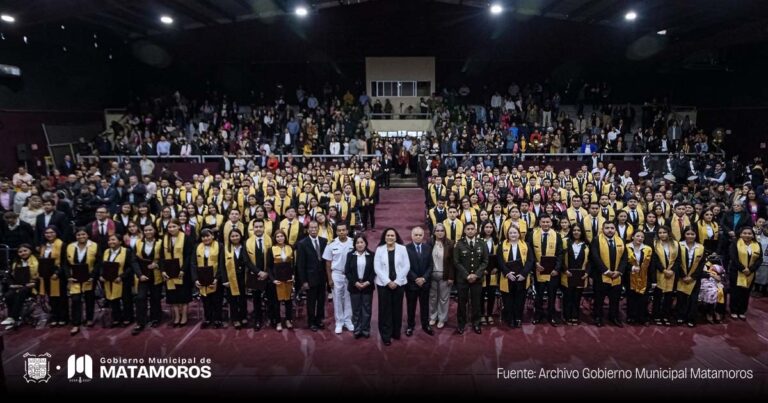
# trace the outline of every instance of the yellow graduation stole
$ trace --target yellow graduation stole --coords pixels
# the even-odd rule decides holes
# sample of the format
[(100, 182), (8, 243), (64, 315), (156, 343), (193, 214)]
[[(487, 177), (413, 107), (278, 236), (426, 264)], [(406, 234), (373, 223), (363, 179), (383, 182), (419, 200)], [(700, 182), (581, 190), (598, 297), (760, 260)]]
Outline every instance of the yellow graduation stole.
[[(576, 209), (572, 207), (571, 207), (566, 210), (569, 222), (573, 225), (577, 223), (578, 222), (578, 218), (576, 213)], [(587, 210), (581, 207), (578, 210), (582, 223), (589, 215), (589, 214)]]
[(221, 214), (217, 214), (214, 216), (209, 214), (204, 217), (203, 225), (208, 226), (215, 226), (217, 229), (223, 221), (223, 217)]
[(678, 241), (684, 241), (682, 231), (684, 227), (690, 226), (690, 220), (687, 216), (683, 216), (683, 227), (680, 226), (679, 218), (675, 215), (670, 218), (670, 226), (673, 238)]
[[(219, 242), (213, 241), (210, 246), (208, 261), (206, 265), (205, 250), (205, 245), (201, 242), (196, 249), (196, 261), (197, 267), (202, 267), (209, 266), (213, 268), (214, 279), (219, 269), (218, 265), (219, 263)], [(214, 293), (216, 290), (216, 285), (212, 285), (199, 287), (200, 294), (207, 297), (209, 293)]]
[[(518, 240), (517, 244), (518, 248), (518, 255), (520, 259), (522, 266), (525, 266), (527, 258), (528, 246), (526, 242)], [(509, 257), (511, 250), (511, 245), (509, 241), (505, 240), (502, 245), (502, 251), (503, 261), (505, 262), (509, 261)], [(510, 292), (509, 285), (509, 280), (505, 276), (500, 282), (499, 287), (500, 291), (506, 293)], [(530, 275), (526, 280), (526, 288), (530, 287)]]
[[(153, 261), (158, 264), (162, 251), (162, 243), (159, 239), (155, 239), (153, 247)], [(144, 247), (145, 241), (142, 239), (138, 239), (136, 245), (136, 256), (141, 259), (149, 260), (149, 257), (145, 255)], [(162, 283), (162, 275), (160, 270), (153, 270), (153, 285), (158, 285)]]
[[(589, 248), (585, 241), (583, 245), (584, 255), (584, 259), (582, 265), (579, 269), (585, 270), (589, 262)], [(565, 251), (565, 269), (576, 269), (578, 268), (571, 266), (576, 263), (569, 262), (570, 251)], [(561, 285), (564, 287), (569, 287), (569, 278), (565, 275), (561, 275)], [(588, 280), (584, 280), (582, 284), (577, 286), (577, 288), (586, 288)], [(563, 236), (564, 248), (569, 248), (568, 243)]]
[(470, 220), (467, 220), (466, 214), (467, 210), (462, 210), (459, 217), (463, 224), (465, 224), (471, 221), (472, 222), (478, 225), (479, 225), (477, 214), (478, 214), (476, 209), (470, 207), (468, 211), (469, 211), (470, 215)]
[(373, 180), (366, 179), (361, 181), (359, 185), (360, 191), (359, 191), (362, 196), (363, 200), (363, 205), (373, 204), (368, 202), (364, 199), (372, 199), (375, 192), (376, 186), (376, 182)]
[[(531, 211), (529, 211), (525, 213), (521, 212), (521, 220), (526, 223), (526, 229), (527, 228), (531, 228), (536, 227), (536, 215)], [(529, 222), (525, 222), (525, 218), (527, 216), (529, 220)]]
[(345, 200), (342, 199), (341, 201), (337, 201), (333, 200), (331, 202), (331, 206), (340, 206), (340, 208), (338, 212), (338, 215), (342, 221), (346, 221), (349, 212), (349, 208)]
[(240, 188), (237, 193), (237, 199), (236, 197), (237, 204), (241, 210), (241, 215), (247, 208), (248, 204), (247, 202), (248, 196), (255, 194), (255, 187), (249, 187), (246, 189)]
[[(499, 274), (493, 275), (491, 274), (491, 270), (486, 270), (486, 274), (489, 278), (488, 286), (498, 286)], [(491, 258), (490, 255), (495, 254), (498, 244), (492, 241), (492, 251), (489, 252), (489, 259)], [(484, 248), (487, 248), (487, 239), (482, 239), (482, 241)], [(485, 286), (485, 279), (483, 279), (483, 286)]]
[[(633, 234), (634, 234), (634, 228), (632, 224), (627, 221), (625, 224), (625, 231), (624, 235), (623, 240), (628, 243), (631, 242)], [(619, 234), (618, 224), (616, 224), (616, 233)]]
[[(187, 191), (187, 189), (185, 188), (180, 189), (179, 194), (179, 200), (182, 205), (186, 205), (190, 203), (194, 203), (194, 202), (198, 195), (198, 190), (193, 187), (191, 190)], [(188, 194), (191, 194), (191, 198), (190, 200), (186, 199)]]
[[(40, 281), (39, 286), (39, 295), (47, 295), (51, 297), (61, 297), (61, 278), (60, 276), (56, 279), (49, 279), (50, 290), (46, 290), (46, 281)], [(53, 242), (52, 246), (50, 258), (54, 260), (54, 265), (57, 267), (61, 267), (61, 247), (63, 242), (58, 238)], [(42, 258), (45, 250), (45, 244), (40, 247), (40, 255)]]
[(630, 289), (640, 294), (645, 294), (647, 287), (648, 271), (652, 258), (653, 251), (651, 247), (646, 245), (641, 245), (642, 262), (638, 262), (635, 253), (635, 248), (634, 244), (628, 244), (628, 263), (632, 266), (639, 266), (640, 268), (639, 273), (630, 273)]
[(687, 276), (693, 276), (695, 270), (698, 266), (704, 254), (704, 249), (701, 244), (695, 243), (695, 246), (693, 260), (689, 268), (688, 263), (688, 248), (684, 245), (681, 246), (683, 255), (681, 260), (681, 266), (683, 274), (677, 282), (677, 291), (682, 292), (687, 295), (691, 295), (692, 292), (697, 282), (687, 283), (683, 282), (683, 278)]
[(588, 214), (584, 219), (583, 223), (586, 237), (587, 240), (591, 242), (595, 235), (596, 234), (601, 233), (601, 228), (605, 221), (605, 219), (600, 215), (597, 216), (597, 220), (598, 228), (593, 228), (593, 219), (595, 218)]
[(243, 222), (250, 222), (255, 218), (256, 214), (256, 209), (259, 205), (256, 205), (252, 206), (248, 206), (244, 208), (243, 215)]
[[(642, 209), (640, 208), (635, 208), (635, 212), (637, 217), (638, 222), (638, 226), (642, 226), (644, 223), (644, 215), (645, 215)], [(631, 210), (629, 207), (625, 207), (623, 210), (627, 212), (628, 218), (628, 220), (631, 220), (632, 216), (631, 215)]]
[[(762, 251), (759, 243), (753, 240), (748, 246), (741, 238), (737, 242), (738, 261), (745, 269), (750, 267), (757, 261), (760, 256)], [(755, 271), (750, 272), (749, 276), (746, 275), (740, 270), (737, 275), (737, 287), (749, 288), (754, 280), (755, 276)], [(751, 257), (747, 252), (747, 247), (751, 250)]]
[[(284, 246), (274, 245), (271, 247), (274, 263), (278, 263), (291, 262), (293, 261), (293, 250), (291, 246), (287, 244), (282, 245)], [(282, 259), (281, 252), (284, 249), (286, 257), (285, 260)]]
[[(245, 249), (248, 254), (249, 258), (256, 264), (256, 257), (257, 239), (255, 235), (254, 235), (246, 241), (245, 245)], [(266, 258), (268, 249), (272, 247), (272, 240), (270, 236), (265, 232), (263, 235), (263, 240), (262, 244), (263, 252), (263, 262), (262, 269), (266, 271), (267, 263)]]
[[(548, 235), (547, 240), (546, 249), (542, 251), (542, 244), (541, 244), (543, 232), (541, 228), (537, 228), (533, 230), (532, 237), (532, 243), (536, 260), (538, 262), (540, 261), (542, 256), (554, 256), (555, 254), (557, 243), (557, 233), (551, 229), (547, 232)], [(551, 280), (551, 275), (536, 272), (536, 282), (547, 282)]]
[(316, 198), (315, 194), (312, 192), (304, 192), (299, 195), (299, 201), (304, 203), (307, 207), (307, 209), (309, 209), (310, 203), (311, 198)]
[[(103, 285), (104, 287), (105, 298), (111, 301), (119, 299), (122, 297), (123, 287), (123, 282), (120, 283), (105, 281)], [(118, 264), (118, 276), (121, 276), (124, 272), (124, 268), (127, 251), (125, 247), (120, 247), (118, 253), (115, 258), (114, 262)], [(103, 259), (104, 262), (110, 262), (110, 253), (111, 249), (104, 250)]]
[(319, 225), (318, 228), (318, 236), (324, 238), (330, 243), (335, 237), (334, 238), (333, 228), (329, 225)]
[[(225, 250), (225, 266), (228, 278), (228, 280), (231, 296), (240, 296), (240, 286), (238, 280), (236, 276), (235, 257), (235, 253), (234, 248), (227, 247)], [(240, 254), (247, 253), (246, 247), (242, 247)]]
[[(273, 233), (273, 223), (271, 220), (267, 219), (262, 219), (264, 220), (260, 220), (264, 225), (264, 233), (265, 235), (269, 235)], [(254, 236), (253, 229), (253, 225), (256, 220), (258, 219), (254, 219), (250, 221), (248, 226), (249, 230), (249, 237)]]
[(278, 194), (278, 196), (276, 196), (273, 204), (274, 206), (274, 210), (281, 216), (285, 215), (285, 210), (290, 206), (291, 202), (291, 201), (290, 197), (281, 198)]
[[(669, 257), (667, 257), (663, 247), (663, 243), (660, 241), (655, 242), (655, 249), (657, 256), (663, 265), (663, 270), (670, 269), (672, 264), (676, 261), (679, 251), (679, 245), (675, 240), (670, 240)], [(675, 277), (667, 278), (662, 272), (657, 279), (657, 287), (664, 292), (672, 292), (675, 281)]]
[[(86, 248), (85, 263), (88, 267), (89, 273), (92, 273), (94, 269), (98, 250), (98, 245), (94, 242), (88, 240), (86, 244)], [(93, 282), (87, 282), (83, 283), (75, 282), (70, 282), (68, 287), (70, 295), (93, 290)], [(77, 242), (69, 244), (66, 251), (68, 264), (73, 265), (77, 264)]]
[(512, 224), (516, 224), (520, 233), (520, 239), (525, 239), (526, 235), (528, 231), (528, 227), (526, 223), (522, 218), (515, 220), (508, 218), (502, 226), (502, 232), (503, 232), (502, 236), (505, 238), (508, 233), (509, 229)]
[[(719, 227), (717, 223), (713, 221), (708, 224), (703, 220), (699, 220), (697, 227), (697, 231), (698, 239), (701, 243), (705, 240), (711, 239), (718, 240), (718, 235)], [(712, 238), (709, 237), (707, 231), (707, 226), (710, 226), (713, 232)]]
[[(617, 271), (622, 254), (625, 253), (625, 246), (623, 240), (616, 236), (612, 237), (615, 243), (616, 253), (616, 258), (611, 267), (608, 239), (602, 232), (598, 237), (600, 259), (603, 261), (610, 271)], [(614, 286), (621, 285), (621, 276), (614, 279), (603, 274), (602, 277), (602, 282)]]
[(438, 198), (447, 196), (446, 195), (446, 186), (443, 184), (440, 185), (440, 191), (438, 195), (438, 193), (435, 184), (431, 184), (429, 185), (430, 189), (430, 197), (433, 205), (436, 205), (437, 203)]
[[(229, 248), (229, 236), (233, 229), (233, 223), (229, 220), (224, 224), (222, 233), (225, 247)], [(238, 221), (234, 226), (234, 227), (239, 230), (244, 238), (245, 236), (244, 225)]]
[[(347, 195), (342, 195), (343, 199), (346, 203), (349, 210), (354, 210), (354, 209), (357, 205), (357, 201), (356, 196), (350, 194), (349, 196), (349, 200), (350, 201), (346, 202)], [(356, 215), (352, 214), (349, 221), (350, 221), (350, 225), (355, 225), (356, 223)]]
[(294, 219), (290, 226), (288, 219), (283, 219), (278, 227), (287, 233), (287, 238), (286, 243), (293, 245), (295, 244), (298, 238), (299, 234), (299, 229), (300, 225), (299, 221)]
[[(175, 259), (179, 261), (179, 265), (183, 270), (184, 262), (184, 250), (185, 234), (180, 231), (175, 240), (175, 245), (171, 242), (171, 238), (169, 234), (166, 234), (163, 241), (163, 259), (168, 260)], [(175, 290), (176, 285), (180, 285), (183, 284), (183, 278), (173, 278), (166, 281), (166, 288), (170, 290)]]
[(455, 242), (460, 239), (463, 233), (463, 224), (461, 220), (457, 219), (455, 221), (455, 233), (451, 227), (451, 219), (446, 219), (443, 223), (444, 227), (445, 226), (447, 238)]

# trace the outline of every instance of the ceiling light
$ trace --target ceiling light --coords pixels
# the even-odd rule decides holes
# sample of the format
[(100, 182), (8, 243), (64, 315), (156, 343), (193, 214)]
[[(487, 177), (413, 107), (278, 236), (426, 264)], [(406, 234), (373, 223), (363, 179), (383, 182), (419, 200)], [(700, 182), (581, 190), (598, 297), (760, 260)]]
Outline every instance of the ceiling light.
[(503, 8), (500, 4), (496, 3), (496, 4), (491, 5), (490, 10), (491, 13), (495, 15), (502, 13), (503, 9)]
[(295, 14), (300, 17), (304, 17), (308, 15), (308, 11), (306, 7), (302, 6), (298, 6), (295, 10)]
[(16, 22), (15, 21), (15, 17), (12, 16), (7, 14), (2, 14), (1, 16), (0, 14), (0, 19), (5, 22), (10, 23)]
[(175, 20), (171, 17), (166, 15), (164, 15), (160, 17), (160, 21), (164, 24), (169, 25), (173, 23), (174, 21)]
[(657, 31), (657, 35), (667, 35), (667, 30), (665, 29), (663, 30)]
[(625, 20), (629, 21), (633, 21), (636, 20), (637, 16), (637, 13), (633, 11), (629, 11), (624, 15)]
[(28, 40), (27, 36), (23, 36), (23, 42), (26, 44), (28, 44)]

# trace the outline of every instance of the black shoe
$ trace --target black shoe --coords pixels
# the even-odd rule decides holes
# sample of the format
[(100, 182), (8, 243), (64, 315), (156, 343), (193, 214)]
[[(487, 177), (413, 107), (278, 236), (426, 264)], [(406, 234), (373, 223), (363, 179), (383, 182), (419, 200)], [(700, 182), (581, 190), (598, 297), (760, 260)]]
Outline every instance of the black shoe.
[(617, 326), (615, 327), (623, 328), (624, 326), (621, 320), (617, 319), (615, 319), (611, 321), (613, 325)]
[(413, 328), (408, 328), (405, 333), (405, 334), (407, 337), (411, 337), (413, 334)]
[(138, 335), (144, 328), (145, 327), (141, 325), (137, 325), (132, 329), (131, 334), (134, 336)]
[(595, 325), (598, 327), (603, 327), (603, 323), (602, 319), (596, 319), (595, 321)]
[(310, 328), (311, 331), (314, 332), (318, 332), (319, 328), (319, 327), (315, 325), (311, 325)]
[(355, 332), (354, 335), (354, 339), (358, 339), (362, 337), (362, 334), (361, 333)]
[(392, 340), (385, 340), (387, 341), (383, 341), (383, 344), (386, 346), (390, 346), (392, 344), (391, 341)]
[(434, 332), (431, 326), (428, 326), (423, 329), (423, 330), (425, 333), (431, 336), (434, 335)]
[(370, 338), (370, 333), (368, 332), (363, 332), (362, 335), (364, 337), (367, 339)]
[[(224, 326), (222, 322), (221, 321), (218, 321), (214, 322), (214, 327), (218, 329), (222, 328)], [(184, 325), (179, 324), (182, 326)]]
[(242, 326), (240, 322), (235, 322), (233, 325), (236, 330), (242, 329), (241, 328)]
[(521, 328), (522, 324), (521, 320), (517, 320), (515, 321), (514, 322), (514, 326), (512, 327), (517, 328)]
[(206, 321), (204, 321), (201, 325), (201, 329), (208, 329), (206, 328), (210, 327), (211, 323), (212, 322)]
[(558, 326), (558, 322), (556, 320), (552, 319), (549, 322), (552, 327), (556, 327)]
[(325, 325), (321, 322), (320, 322), (316, 324), (317, 328), (323, 330), (321, 329), (325, 329)]
[(478, 324), (473, 326), (473, 330), (476, 334), (480, 334), (482, 333), (481, 326)]
[(261, 322), (260, 321), (256, 321), (254, 324), (254, 330), (256, 331), (260, 331), (262, 326)]
[(150, 326), (151, 328), (155, 328), (159, 326), (160, 324), (160, 322), (156, 320), (154, 320), (150, 322)]
[(457, 329), (455, 333), (461, 335), (465, 334), (464, 333), (465, 329), (463, 326), (458, 328)]
[(538, 324), (539, 323), (539, 319), (533, 319), (531, 323), (534, 325)]

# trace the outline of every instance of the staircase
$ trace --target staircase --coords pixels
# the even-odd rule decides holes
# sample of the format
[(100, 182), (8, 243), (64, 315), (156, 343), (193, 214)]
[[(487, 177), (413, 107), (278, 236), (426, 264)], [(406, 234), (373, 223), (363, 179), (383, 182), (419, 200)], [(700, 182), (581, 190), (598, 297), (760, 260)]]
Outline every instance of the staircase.
[(405, 178), (401, 178), (399, 174), (394, 174), (390, 176), (390, 184), (392, 188), (419, 188), (417, 179), (415, 175), (410, 175)]

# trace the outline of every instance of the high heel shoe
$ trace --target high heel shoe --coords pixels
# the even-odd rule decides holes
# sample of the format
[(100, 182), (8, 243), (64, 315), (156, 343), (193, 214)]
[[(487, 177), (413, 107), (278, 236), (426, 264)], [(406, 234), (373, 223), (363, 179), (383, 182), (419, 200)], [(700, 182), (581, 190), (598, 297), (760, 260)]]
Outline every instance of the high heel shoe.
[(276, 329), (278, 332), (282, 332), (283, 328), (281, 323), (279, 323), (276, 325)]
[(80, 327), (78, 326), (74, 326), (70, 331), (70, 335), (73, 336), (74, 336), (80, 332)]
[(292, 321), (287, 320), (285, 325), (286, 329), (290, 330), (294, 328), (293, 327)]

